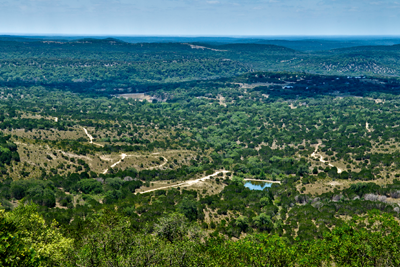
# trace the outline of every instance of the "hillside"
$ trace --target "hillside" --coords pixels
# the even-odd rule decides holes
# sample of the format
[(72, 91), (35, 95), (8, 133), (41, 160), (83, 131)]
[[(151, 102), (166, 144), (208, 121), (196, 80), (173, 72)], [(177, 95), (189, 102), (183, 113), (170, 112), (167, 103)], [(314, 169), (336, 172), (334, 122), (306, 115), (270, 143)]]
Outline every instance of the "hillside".
[(203, 43), (163, 43), (133, 44), (111, 39), (80, 39), (61, 43), (0, 41), (0, 229), (6, 229), (0, 233), (11, 249), (0, 248), (0, 264), (6, 265), (17, 256), (21, 266), (351, 266), (397, 266), (399, 261), (400, 147), (399, 125), (400, 81), (397, 76), (396, 47), (358, 47), (306, 53), (270, 44), (239, 44), (211, 45)]

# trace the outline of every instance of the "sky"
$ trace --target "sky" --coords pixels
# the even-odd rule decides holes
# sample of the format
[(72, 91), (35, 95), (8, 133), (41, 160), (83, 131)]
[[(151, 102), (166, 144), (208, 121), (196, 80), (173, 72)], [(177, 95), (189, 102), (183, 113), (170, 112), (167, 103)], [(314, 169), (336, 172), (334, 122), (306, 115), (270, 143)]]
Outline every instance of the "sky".
[(400, 0), (395, 1), (387, 0), (324, 0), (0, 0), (0, 34), (32, 34), (86, 35), (171, 36), (296, 36), (337, 35), (400, 35)]

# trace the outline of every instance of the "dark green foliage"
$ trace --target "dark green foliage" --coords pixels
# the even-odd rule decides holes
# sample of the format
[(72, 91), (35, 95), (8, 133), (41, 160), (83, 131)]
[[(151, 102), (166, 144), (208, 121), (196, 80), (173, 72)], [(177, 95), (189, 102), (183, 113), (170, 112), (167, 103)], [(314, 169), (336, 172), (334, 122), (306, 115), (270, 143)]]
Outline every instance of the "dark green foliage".
[(55, 190), (54, 185), (51, 181), (29, 180), (20, 180), (11, 182), (11, 193), (10, 197), (12, 197), (18, 200), (24, 199), (27, 201), (32, 201), (40, 205), (50, 207), (54, 207), (56, 203), (55, 195), (54, 190)]
[(103, 192), (103, 187), (102, 183), (96, 180), (92, 179), (81, 179), (77, 184), (77, 185), (76, 189), (80, 190), (82, 193), (89, 194), (99, 194)]
[(179, 213), (183, 214), (191, 221), (197, 220), (198, 214), (197, 205), (196, 201), (191, 198), (188, 198), (184, 197), (183, 199), (178, 205), (177, 209)]
[(20, 161), (19, 155), (17, 151), (17, 147), (16, 144), (10, 141), (10, 136), (4, 136), (2, 132), (0, 132), (0, 166), (1, 168), (4, 164), (9, 165), (13, 160), (18, 162), (19, 161)]

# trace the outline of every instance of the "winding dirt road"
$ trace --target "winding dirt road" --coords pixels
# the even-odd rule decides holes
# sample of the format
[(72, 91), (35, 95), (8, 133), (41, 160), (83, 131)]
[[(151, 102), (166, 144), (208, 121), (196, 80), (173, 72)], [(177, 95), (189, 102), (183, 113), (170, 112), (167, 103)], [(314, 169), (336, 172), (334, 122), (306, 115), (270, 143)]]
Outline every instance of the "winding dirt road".
[(104, 145), (93, 142), (93, 138), (94, 139), (92, 135), (89, 134), (86, 128), (82, 127), (85, 133), (88, 137), (90, 141), (88, 142), (91, 144), (96, 145), (102, 147), (104, 147)]
[[(122, 162), (128, 155), (124, 153), (121, 154), (121, 159), (115, 163), (110, 166), (110, 168), (114, 168), (114, 167)], [(107, 173), (109, 169), (108, 168), (104, 170), (103, 173), (104, 174), (106, 174)]]
[(339, 173), (339, 174), (343, 172), (343, 170), (335, 166), (329, 162), (324, 160), (322, 155), (318, 154), (317, 153), (319, 146), (323, 143), (318, 143), (316, 146), (315, 151), (311, 154), (311, 158), (312, 157), (319, 159), (320, 162), (324, 163), (328, 163), (328, 166), (332, 167), (336, 167), (337, 169), (337, 173)]
[[(124, 153), (123, 153), (120, 155), (121, 159), (110, 166), (110, 168), (113, 168), (119, 164), (127, 157), (144, 157), (147, 155), (128, 155)], [(151, 170), (155, 169), (160, 168), (167, 164), (168, 162), (167, 158), (164, 157), (164, 156), (160, 156), (164, 159), (164, 162), (160, 165), (153, 167), (148, 168), (147, 170)], [(103, 171), (103, 174), (106, 174), (108, 172), (109, 168), (108, 168)], [(153, 153), (153, 155), (160, 154), (158, 153)]]
[[(121, 159), (110, 166), (110, 168), (113, 168), (119, 164), (127, 157), (139, 157), (139, 155), (128, 155), (124, 153), (123, 153), (120, 155)], [(102, 147), (104, 147), (104, 145), (93, 142), (94, 139), (92, 135), (88, 133), (87, 129), (83, 127), (82, 128), (89, 139), (89, 143), (95, 145)], [(164, 160), (164, 161), (161, 165), (153, 167), (148, 168), (148, 170), (152, 170), (155, 169), (160, 168), (167, 164), (168, 162), (167, 158), (163, 156), (161, 156)], [(103, 171), (103, 174), (105, 174), (108, 172), (109, 168), (108, 168)], [(153, 153), (153, 155), (157, 155), (161, 153)]]
[[(150, 170), (157, 169), (155, 168), (160, 168), (167, 164), (168, 162), (167, 158), (164, 157), (164, 156), (160, 156), (164, 159), (164, 161), (161, 165), (154, 167), (147, 168)], [(160, 153), (158, 153), (153, 153), (153, 155), (156, 155)]]
[(186, 186), (190, 186), (196, 184), (196, 183), (205, 181), (221, 173), (228, 173), (231, 171), (221, 170), (223, 171), (218, 171), (212, 174), (199, 179), (191, 180), (181, 183), (174, 185), (167, 186), (158, 188), (135, 193), (136, 194), (141, 194), (155, 191), (165, 189), (176, 187)]

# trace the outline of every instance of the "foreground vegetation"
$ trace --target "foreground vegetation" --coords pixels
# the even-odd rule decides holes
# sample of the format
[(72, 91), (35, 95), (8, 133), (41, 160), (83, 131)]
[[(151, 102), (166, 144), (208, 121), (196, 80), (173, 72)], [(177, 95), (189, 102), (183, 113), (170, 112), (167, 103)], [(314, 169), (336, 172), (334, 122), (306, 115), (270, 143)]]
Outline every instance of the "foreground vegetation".
[(260, 234), (250, 235), (238, 241), (233, 241), (220, 237), (207, 238), (196, 224), (189, 224), (184, 216), (176, 212), (160, 218), (152, 229), (136, 230), (130, 217), (124, 217), (111, 210), (106, 210), (95, 216), (88, 217), (77, 232), (68, 232), (69, 235), (76, 235), (75, 239), (68, 238), (57, 229), (56, 224), (45, 225), (43, 219), (35, 211), (35, 206), (20, 206), (10, 213), (1, 212), (0, 219), (2, 244), (0, 248), (1, 264), (5, 266), (53, 266), (57, 265), (68, 266), (329, 266), (333, 264), (337, 266), (398, 266), (400, 262), (399, 247), (399, 224), (389, 215), (382, 215), (374, 210), (364, 217), (355, 217), (350, 221), (325, 232), (321, 238), (308, 241), (298, 241), (292, 244), (285, 238), (274, 235)]

